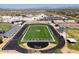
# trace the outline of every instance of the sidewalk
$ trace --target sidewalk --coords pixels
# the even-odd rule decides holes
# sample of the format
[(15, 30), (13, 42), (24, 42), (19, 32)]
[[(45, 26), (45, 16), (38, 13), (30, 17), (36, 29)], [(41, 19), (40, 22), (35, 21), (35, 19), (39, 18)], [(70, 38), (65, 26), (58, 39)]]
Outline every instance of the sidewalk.
[[(0, 44), (0, 53), (3, 52), (7, 53), (6, 52), (8, 53), (10, 51), (10, 52), (15, 51), (17, 50), (8, 50), (9, 51), (5, 50), (7, 51), (1, 49), (6, 45), (8, 45), (6, 44), (12, 40), (12, 38), (20, 31), (17, 31), (13, 36), (9, 38), (5, 38), (4, 37), (3, 42), (4, 43)], [(20, 27), (22, 28), (24, 24)], [(20, 30), (20, 29), (19, 28), (19, 30)]]
[(16, 53), (20, 53), (18, 51), (14, 50), (1, 50), (0, 53), (1, 54), (7, 53), (6, 54), (10, 53), (15, 54)]
[(0, 44), (0, 49), (1, 51), (4, 46), (5, 45), (12, 39), (10, 38), (5, 38), (4, 37), (3, 42), (4, 43)]

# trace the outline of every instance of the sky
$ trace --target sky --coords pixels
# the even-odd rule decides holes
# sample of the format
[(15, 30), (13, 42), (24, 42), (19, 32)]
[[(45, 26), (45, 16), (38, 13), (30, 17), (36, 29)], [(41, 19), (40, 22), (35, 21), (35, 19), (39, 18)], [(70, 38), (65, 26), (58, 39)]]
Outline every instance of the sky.
[(74, 8), (79, 8), (79, 4), (0, 4), (0, 8), (8, 8), (15, 9), (19, 9), (22, 8), (20, 9), (31, 8), (71, 8), (69, 7)]

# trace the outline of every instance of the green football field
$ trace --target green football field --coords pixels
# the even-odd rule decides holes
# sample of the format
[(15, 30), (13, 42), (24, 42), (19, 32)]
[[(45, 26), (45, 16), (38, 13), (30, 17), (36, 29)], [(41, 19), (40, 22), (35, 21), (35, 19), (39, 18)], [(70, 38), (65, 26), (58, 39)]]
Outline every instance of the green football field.
[(27, 40), (33, 40), (31, 41), (36, 40), (36, 41), (43, 40), (51, 40), (53, 43), (55, 41), (54, 38), (49, 30), (49, 27), (46, 25), (29, 25), (26, 32), (25, 33), (22, 38), (24, 41)]

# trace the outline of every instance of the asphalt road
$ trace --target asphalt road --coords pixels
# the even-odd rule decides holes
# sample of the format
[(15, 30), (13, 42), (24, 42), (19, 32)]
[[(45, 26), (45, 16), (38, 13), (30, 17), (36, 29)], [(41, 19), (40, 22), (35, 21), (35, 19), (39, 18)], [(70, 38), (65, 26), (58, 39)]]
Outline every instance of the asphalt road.
[(58, 45), (52, 48), (47, 50), (41, 51), (41, 53), (54, 53), (56, 49), (60, 49), (64, 47), (65, 43), (65, 42), (62, 36), (60, 37), (63, 39), (60, 39), (58, 44), (56, 44)]
[[(2, 48), (4, 50), (15, 50), (22, 53), (28, 53), (28, 50), (20, 47), (17, 42), (17, 38), (22, 34), (26, 27), (25, 25), (13, 38), (13, 39)], [(59, 43), (58, 43), (56, 47), (55, 45), (55, 47), (48, 50), (40, 51), (42, 53), (53, 53), (56, 49), (60, 48), (60, 49), (64, 47), (65, 43), (65, 41), (63, 37), (62, 36), (58, 38), (61, 38), (59, 39)], [(52, 27), (51, 27), (50, 25), (51, 29), (53, 29)], [(52, 30), (52, 31), (53, 31), (54, 30)]]
[(58, 46), (56, 46), (52, 48), (47, 50), (41, 51), (43, 53), (54, 53), (56, 49), (62, 49), (63, 48), (65, 44), (65, 41), (62, 35), (61, 37), (56, 30), (55, 32), (55, 30), (50, 24), (49, 26), (54, 33), (59, 39), (59, 41), (57, 45)]
[(17, 42), (18, 37), (21, 35), (27, 26), (24, 25), (22, 29), (13, 37), (11, 41), (6, 44), (2, 49), (3, 50), (15, 50), (22, 53), (27, 53), (27, 50), (20, 47)]

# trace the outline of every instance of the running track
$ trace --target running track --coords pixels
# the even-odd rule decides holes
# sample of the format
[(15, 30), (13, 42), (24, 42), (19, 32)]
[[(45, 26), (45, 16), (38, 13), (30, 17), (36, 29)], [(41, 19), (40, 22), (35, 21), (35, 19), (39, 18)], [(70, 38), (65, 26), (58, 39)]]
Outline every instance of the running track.
[[(27, 26), (28, 25), (24, 25), (24, 27), (14, 36), (12, 40), (3, 47), (2, 50), (15, 50), (22, 53), (28, 53), (28, 50), (20, 47), (17, 42), (17, 38), (21, 35)], [(56, 49), (61, 48), (63, 48), (65, 44), (64, 38), (61, 36), (59, 40), (59, 44), (58, 42), (57, 46), (55, 46), (55, 47), (48, 50), (40, 51), (42, 53), (53, 53)], [(53, 28), (50, 26), (52, 30), (53, 32)]]

